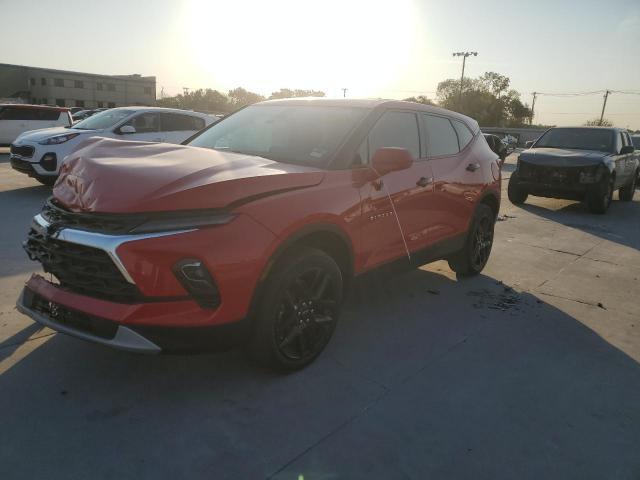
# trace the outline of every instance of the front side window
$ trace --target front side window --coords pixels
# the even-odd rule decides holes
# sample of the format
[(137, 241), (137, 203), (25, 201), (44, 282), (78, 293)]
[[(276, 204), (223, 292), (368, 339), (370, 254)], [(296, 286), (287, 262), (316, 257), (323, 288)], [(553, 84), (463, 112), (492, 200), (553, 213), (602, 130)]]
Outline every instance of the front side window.
[(427, 152), (430, 157), (449, 155), (453, 155), (459, 152), (458, 136), (448, 118), (431, 115), (423, 115), (427, 137)]
[(219, 121), (188, 143), (193, 146), (259, 156), (281, 162), (305, 165), (326, 165), (333, 154), (369, 110), (360, 108), (304, 105), (253, 105)]
[(190, 115), (163, 113), (165, 114), (161, 114), (161, 131), (196, 131), (202, 129), (204, 126), (204, 120)]
[(636, 135), (635, 135), (631, 137), (632, 142), (635, 148), (636, 149), (640, 149), (640, 136)]
[(607, 152), (613, 152), (615, 140), (614, 131), (602, 129), (584, 128), (554, 128), (549, 130), (539, 138), (533, 146), (533, 148), (556, 148), (565, 149), (588, 150)]
[(123, 108), (119, 109), (112, 109), (97, 113), (90, 117), (84, 120), (79, 122), (72, 127), (74, 129), (85, 129), (89, 130), (96, 129), (103, 129), (112, 127), (130, 116), (134, 113), (132, 110)]
[(132, 126), (136, 129), (136, 133), (150, 133), (159, 131), (159, 118), (158, 114), (152, 113), (142, 113), (144, 114), (137, 115), (125, 124)]
[(369, 135), (369, 154), (371, 158), (379, 148), (390, 147), (404, 148), (410, 152), (415, 161), (420, 155), (420, 146), (419, 133), (416, 115), (414, 113), (389, 111), (384, 114), (372, 129)]

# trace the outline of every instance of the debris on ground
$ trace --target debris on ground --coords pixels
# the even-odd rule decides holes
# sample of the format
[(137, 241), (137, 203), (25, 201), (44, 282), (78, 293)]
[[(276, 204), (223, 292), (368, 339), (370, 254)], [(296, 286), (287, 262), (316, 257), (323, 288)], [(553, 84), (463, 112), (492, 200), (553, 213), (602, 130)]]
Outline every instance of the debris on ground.
[(598, 307), (602, 309), (607, 310), (605, 306), (600, 302), (597, 305)]
[(496, 293), (486, 289), (470, 291), (466, 294), (477, 298), (476, 302), (473, 305), (474, 308), (486, 308), (503, 311), (512, 310), (510, 309), (520, 310), (519, 306), (521, 300), (517, 292), (514, 291), (512, 287), (505, 286), (502, 293)]
[(505, 221), (509, 219), (514, 219), (518, 217), (516, 216), (514, 216), (505, 214), (497, 217), (496, 221)]
[(433, 295), (440, 295), (440, 291), (438, 290), (432, 289), (428, 289), (427, 292)]

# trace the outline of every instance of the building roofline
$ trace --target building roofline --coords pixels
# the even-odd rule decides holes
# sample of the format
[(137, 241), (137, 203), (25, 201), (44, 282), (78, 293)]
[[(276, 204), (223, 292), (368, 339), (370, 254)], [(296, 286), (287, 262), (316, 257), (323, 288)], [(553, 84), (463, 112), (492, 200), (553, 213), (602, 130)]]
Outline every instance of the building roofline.
[(57, 69), (24, 65), (0, 63), (0, 67), (12, 67), (28, 69), (42, 70), (50, 72), (67, 74), (71, 74), (95, 77), (106, 78), (117, 80), (138, 81), (145, 82), (156, 81), (156, 76), (144, 76), (122, 75), (97, 74), (93, 73)]

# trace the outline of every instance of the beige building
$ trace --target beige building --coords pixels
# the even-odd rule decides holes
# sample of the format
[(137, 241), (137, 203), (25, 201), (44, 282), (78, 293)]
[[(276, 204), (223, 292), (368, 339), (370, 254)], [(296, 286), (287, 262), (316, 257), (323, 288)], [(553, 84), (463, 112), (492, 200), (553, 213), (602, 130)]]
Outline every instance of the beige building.
[(152, 106), (156, 99), (156, 76), (144, 77), (140, 75), (102, 75), (0, 63), (0, 99), (21, 101), (27, 103), (89, 108), (112, 107), (134, 105)]

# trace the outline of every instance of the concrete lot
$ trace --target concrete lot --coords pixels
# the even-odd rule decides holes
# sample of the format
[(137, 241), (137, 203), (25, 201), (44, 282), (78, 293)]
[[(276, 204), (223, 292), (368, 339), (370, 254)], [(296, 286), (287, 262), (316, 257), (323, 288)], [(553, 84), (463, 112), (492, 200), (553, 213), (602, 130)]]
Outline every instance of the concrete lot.
[[(607, 216), (591, 216), (580, 203), (532, 198), (522, 209), (504, 199), (492, 257), (482, 277), (458, 281), (443, 261), (394, 278), (372, 277), (356, 283), (332, 343), (314, 365), (304, 371), (281, 377), (254, 368), (239, 351), (215, 355), (143, 357), (114, 351), (42, 329), (13, 309), (23, 283), (38, 265), (27, 260), (19, 245), (33, 216), (51, 191), (10, 170), (6, 156), (0, 156), (0, 417), (0, 478), (122, 479), (127, 478), (332, 479), (341, 478), (581, 479), (640, 479), (640, 194), (634, 203), (614, 202)], [(504, 168), (505, 178), (513, 168), (512, 157)]]

